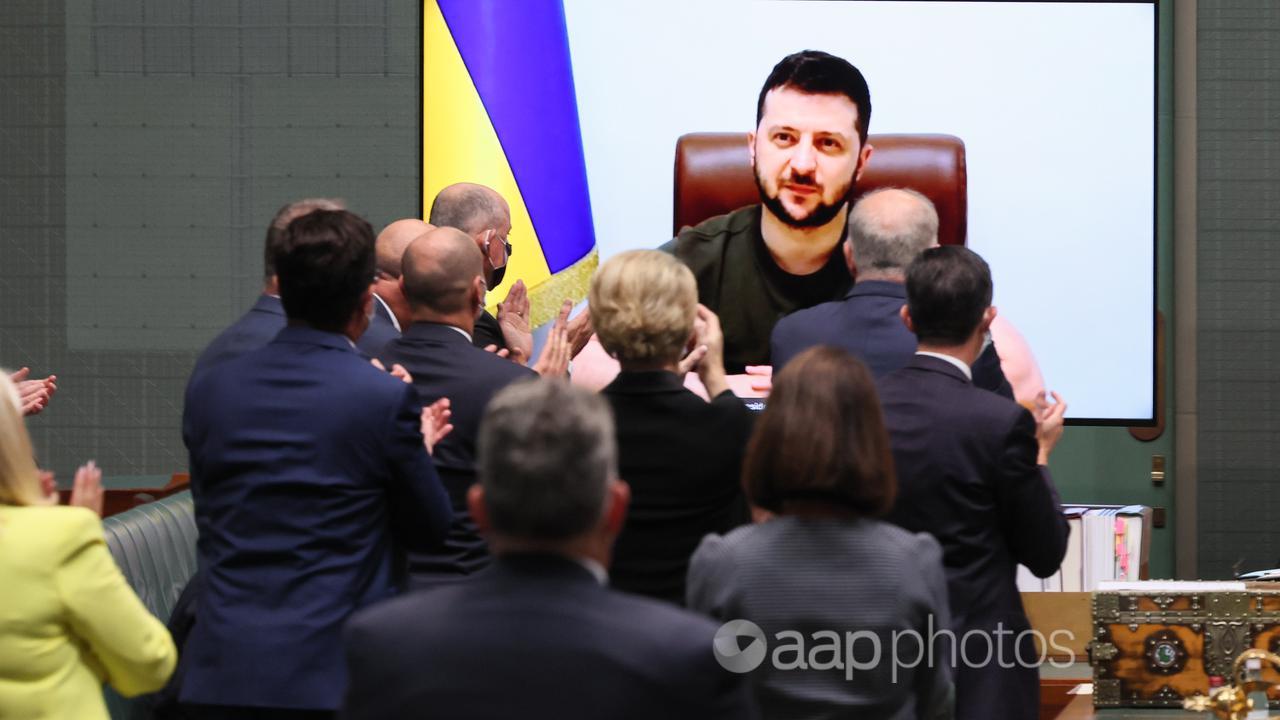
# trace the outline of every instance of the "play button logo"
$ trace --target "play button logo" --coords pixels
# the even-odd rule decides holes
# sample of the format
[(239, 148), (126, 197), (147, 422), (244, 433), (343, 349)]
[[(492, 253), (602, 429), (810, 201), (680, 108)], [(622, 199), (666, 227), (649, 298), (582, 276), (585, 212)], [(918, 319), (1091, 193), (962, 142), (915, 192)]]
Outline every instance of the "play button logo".
[(739, 619), (727, 622), (718, 629), (713, 642), (714, 655), (721, 666), (731, 672), (740, 674), (749, 672), (757, 668), (763, 661), (767, 653), (767, 645), (765, 635), (759, 626), (748, 620)]

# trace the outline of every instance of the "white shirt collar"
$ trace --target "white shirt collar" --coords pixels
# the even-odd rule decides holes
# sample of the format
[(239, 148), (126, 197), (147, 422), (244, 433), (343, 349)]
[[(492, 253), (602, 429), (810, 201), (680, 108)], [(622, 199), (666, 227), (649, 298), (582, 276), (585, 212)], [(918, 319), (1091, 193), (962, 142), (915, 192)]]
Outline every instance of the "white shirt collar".
[(394, 327), (397, 332), (402, 332), (400, 324), (394, 312), (392, 312), (389, 306), (380, 296), (375, 293), (373, 296), (382, 306), (386, 311)]
[(575, 556), (570, 558), (579, 564), (591, 573), (600, 585), (607, 586), (608, 582), (608, 574), (605, 568), (598, 562), (593, 559), (582, 556)]
[(469, 343), (473, 342), (473, 338), (471, 334), (460, 328), (456, 326), (450, 325), (445, 325), (445, 326), (461, 334), (466, 338)]
[(936, 353), (927, 351), (917, 351), (915, 354), (940, 359), (945, 361), (960, 369), (968, 380), (972, 381), (972, 372), (969, 366), (959, 359), (952, 356), (940, 353)]

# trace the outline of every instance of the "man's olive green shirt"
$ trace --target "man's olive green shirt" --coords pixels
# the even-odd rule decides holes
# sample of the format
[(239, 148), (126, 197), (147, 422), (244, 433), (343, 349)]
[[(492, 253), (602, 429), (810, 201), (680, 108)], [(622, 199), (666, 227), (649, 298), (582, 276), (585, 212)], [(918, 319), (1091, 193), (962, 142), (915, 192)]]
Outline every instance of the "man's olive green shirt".
[(683, 229), (669, 246), (673, 253), (692, 270), (697, 282), (699, 301), (719, 316), (725, 338), (725, 366), (729, 373), (741, 373), (745, 365), (770, 365), (770, 336), (777, 321), (791, 312), (825, 302), (839, 300), (847, 294), (853, 282), (840, 251), (833, 252), (824, 267), (809, 275), (794, 275), (781, 269), (772, 258), (761, 234), (762, 206), (757, 204), (709, 219), (696, 226)]

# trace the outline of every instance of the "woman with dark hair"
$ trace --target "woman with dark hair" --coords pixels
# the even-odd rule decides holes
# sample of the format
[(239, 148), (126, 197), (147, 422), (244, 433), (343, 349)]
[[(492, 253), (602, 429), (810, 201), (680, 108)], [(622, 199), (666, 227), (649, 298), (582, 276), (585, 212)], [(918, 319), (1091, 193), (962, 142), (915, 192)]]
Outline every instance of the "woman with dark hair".
[[(775, 379), (769, 402), (750, 440), (743, 468), (743, 485), (749, 502), (770, 520), (704, 539), (691, 560), (687, 592), (688, 607), (724, 621), (745, 619), (760, 627), (769, 650), (750, 674), (763, 717), (903, 719), (951, 717), (950, 646), (935, 639), (950, 623), (940, 545), (928, 534), (913, 534), (877, 519), (892, 507), (896, 486), (890, 447), (872, 377), (863, 363), (844, 351), (820, 345), (795, 357)], [(740, 660), (717, 649), (724, 663)]]

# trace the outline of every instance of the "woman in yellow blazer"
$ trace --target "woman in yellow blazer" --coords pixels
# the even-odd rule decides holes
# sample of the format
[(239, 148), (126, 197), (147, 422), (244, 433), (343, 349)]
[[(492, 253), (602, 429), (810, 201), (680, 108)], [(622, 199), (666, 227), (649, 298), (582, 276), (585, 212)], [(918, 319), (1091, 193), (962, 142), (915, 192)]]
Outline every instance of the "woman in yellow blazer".
[(0, 374), (0, 718), (97, 720), (109, 718), (101, 692), (104, 679), (126, 697), (160, 689), (172, 673), (176, 660), (174, 644), (164, 625), (149, 613), (125, 581), (107, 549), (99, 517), (102, 500), (99, 471), (91, 463), (79, 469), (72, 503), (80, 507), (57, 507), (43, 489), (20, 412), (17, 391), (5, 372)]

